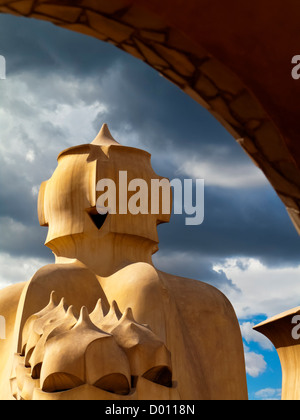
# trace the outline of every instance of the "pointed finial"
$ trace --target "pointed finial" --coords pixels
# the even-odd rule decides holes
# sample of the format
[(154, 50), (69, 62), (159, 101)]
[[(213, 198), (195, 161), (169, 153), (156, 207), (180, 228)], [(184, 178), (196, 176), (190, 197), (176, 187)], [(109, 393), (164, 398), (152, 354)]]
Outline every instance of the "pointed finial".
[(111, 134), (107, 124), (103, 124), (103, 125), (100, 131), (92, 143), (92, 145), (101, 146), (112, 146), (110, 145), (120, 146), (120, 144), (115, 140)]
[(135, 321), (132, 308), (127, 308), (127, 309), (124, 314), (122, 318), (135, 323), (137, 322)]
[(89, 313), (86, 307), (84, 305), (81, 309), (80, 314), (79, 321), (78, 319), (78, 324), (86, 323), (90, 323)]
[(112, 303), (110, 310), (110, 314), (113, 315), (115, 315), (119, 321), (121, 319), (123, 315), (118, 306), (117, 302), (114, 300)]

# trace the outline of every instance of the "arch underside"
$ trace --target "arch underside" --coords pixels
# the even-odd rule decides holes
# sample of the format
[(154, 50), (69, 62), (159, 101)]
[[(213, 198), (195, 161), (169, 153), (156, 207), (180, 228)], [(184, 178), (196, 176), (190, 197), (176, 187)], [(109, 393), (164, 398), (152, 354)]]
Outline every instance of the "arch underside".
[(237, 74), (233, 72), (209, 51), (177, 27), (167, 22), (165, 18), (142, 6), (139, 0), (35, 0), (0, 0), (0, 12), (46, 20), (64, 28), (85, 34), (110, 43), (147, 63), (193, 98), (213, 114), (233, 136), (253, 161), (264, 173), (285, 205), (296, 228), (300, 234), (300, 171), (293, 153), (286, 140), (284, 135), (248, 87)]

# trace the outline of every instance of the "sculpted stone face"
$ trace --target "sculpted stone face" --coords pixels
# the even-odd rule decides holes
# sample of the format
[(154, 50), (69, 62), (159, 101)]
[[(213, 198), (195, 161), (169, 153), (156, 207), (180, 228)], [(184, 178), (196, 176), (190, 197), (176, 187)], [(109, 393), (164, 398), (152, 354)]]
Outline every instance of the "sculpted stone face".
[[(161, 180), (162, 178), (155, 174), (151, 165), (151, 155), (141, 150), (122, 146), (113, 139), (106, 125), (104, 125), (95, 140), (89, 145), (83, 145), (66, 150), (58, 156), (58, 166), (50, 180), (42, 184), (39, 199), (39, 213), (40, 225), (49, 227), (46, 243), (57, 255), (66, 257), (65, 243), (64, 239), (71, 236), (75, 242), (80, 242), (93, 241), (103, 242), (108, 240), (107, 236), (135, 237), (142, 239), (155, 253), (159, 241), (157, 233), (157, 225), (169, 221), (171, 214), (151, 214), (150, 199), (149, 204), (148, 214), (131, 214), (126, 206), (125, 212), (121, 208), (121, 201), (122, 195), (126, 195), (125, 199), (127, 203), (133, 193), (128, 193), (128, 185), (132, 180), (141, 179), (146, 182), (151, 191), (151, 179)], [(100, 193), (96, 191), (98, 182), (104, 179), (108, 179), (114, 181), (117, 187), (116, 195), (117, 199), (116, 205), (118, 209), (117, 214), (111, 214), (106, 218), (97, 213), (96, 206)], [(126, 173), (126, 185), (120, 186), (119, 181), (120, 172)], [(76, 250), (67, 250), (73, 253), (75, 258)]]
[(224, 295), (209, 285), (160, 272), (152, 264), (152, 254), (158, 250), (157, 224), (169, 221), (170, 215), (162, 211), (157, 214), (124, 214), (120, 213), (103, 216), (97, 212), (98, 191), (97, 184), (101, 179), (114, 179), (118, 188), (118, 207), (124, 197), (118, 176), (121, 171), (127, 171), (127, 181), (142, 179), (150, 186), (152, 179), (162, 180), (152, 170), (149, 153), (119, 145), (112, 137), (105, 124), (92, 144), (75, 147), (62, 152), (58, 159), (58, 166), (50, 180), (42, 184), (39, 199), (39, 224), (49, 227), (46, 245), (55, 253), (56, 263), (42, 268), (27, 283), (14, 286), (0, 292), (0, 313), (4, 315), (7, 322), (7, 339), (0, 343), (0, 399), (66, 400), (87, 399), (123, 400), (138, 399), (162, 400), (177, 399), (247, 399), (245, 367), (241, 334), (234, 310)]

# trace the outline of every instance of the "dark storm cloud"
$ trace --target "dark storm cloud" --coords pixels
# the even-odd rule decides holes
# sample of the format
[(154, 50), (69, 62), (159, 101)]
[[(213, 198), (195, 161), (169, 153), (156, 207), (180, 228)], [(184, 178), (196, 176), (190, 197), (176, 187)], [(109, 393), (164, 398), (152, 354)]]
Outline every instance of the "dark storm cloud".
[(299, 238), (282, 204), (272, 189), (250, 190), (229, 190), (225, 191), (218, 188), (206, 188), (205, 197), (205, 219), (203, 224), (197, 227), (185, 226), (184, 216), (173, 216), (169, 225), (160, 225), (159, 230), (161, 241), (160, 248), (176, 251), (183, 250), (187, 252), (195, 252), (214, 261), (232, 257), (242, 257), (257, 258), (269, 266), (282, 266), (286, 265), (299, 266), (300, 243)]
[[(16, 255), (47, 255), (42, 244), (46, 231), (38, 227), (36, 216), (36, 197), (31, 194), (30, 188), (48, 178), (56, 165), (56, 155), (69, 144), (65, 130), (51, 121), (36, 121), (40, 116), (37, 111), (45, 106), (45, 98), (51, 97), (46, 106), (55, 109), (60, 102), (71, 105), (82, 101), (88, 106), (97, 99), (106, 107), (93, 122), (95, 134), (103, 122), (108, 122), (112, 132), (121, 133), (125, 144), (134, 146), (136, 141), (153, 155), (153, 167), (157, 173), (170, 179), (181, 176), (179, 162), (186, 154), (204, 160), (213, 158), (222, 165), (248, 165), (249, 159), (226, 131), (213, 118), (208, 112), (149, 67), (112, 46), (84, 36), (57, 28), (47, 23), (0, 15), (0, 53), (7, 57), (8, 75), (16, 75), (34, 89), (38, 103), (31, 105), (23, 95), (8, 102), (16, 119), (35, 120), (37, 128), (33, 137), (23, 136), (24, 143), (36, 152), (36, 159), (30, 166), (14, 167), (1, 158), (0, 165), (0, 212), (3, 224), (5, 220), (13, 220), (19, 227), (10, 238), (8, 228), (14, 225), (8, 223), (0, 244), (1, 250)], [(227, 285), (231, 282), (222, 274), (213, 272), (212, 263), (234, 256), (257, 257), (269, 264), (299, 264), (300, 241), (281, 203), (270, 187), (241, 189), (219, 188), (207, 186), (205, 201), (206, 214), (204, 224), (198, 227), (186, 227), (182, 216), (173, 216), (171, 224), (159, 227), (162, 252), (183, 252), (196, 253), (198, 258), (206, 258), (208, 262), (202, 265), (201, 277), (213, 284), (217, 281)], [(43, 135), (39, 142), (47, 141), (47, 149), (42, 151), (36, 147), (36, 137), (40, 131)], [(194, 277), (200, 266), (191, 264), (190, 269), (184, 266), (188, 276)], [(58, 76), (70, 84), (70, 89), (62, 89), (57, 80)], [(72, 80), (78, 80), (76, 89), (72, 84)], [(77, 138), (78, 144), (89, 140)], [(17, 198), (23, 206), (15, 206)], [(129, 137), (134, 134), (135, 141)], [(1, 142), (10, 140), (1, 138)]]
[[(94, 89), (90, 92), (93, 96), (97, 91), (101, 101), (107, 104), (110, 110), (109, 117), (109, 124), (116, 130), (122, 129), (126, 125), (130, 124), (152, 148), (156, 145), (160, 147), (166, 142), (176, 144), (186, 149), (192, 147), (194, 151), (204, 152), (214, 145), (219, 145), (223, 146), (226, 141), (232, 145), (224, 149), (224, 153), (230, 153), (231, 159), (241, 158), (241, 153), (231, 137), (222, 127), (217, 124), (212, 116), (181, 91), (162, 78), (158, 73), (145, 64), (110, 45), (87, 36), (56, 27), (50, 23), (4, 15), (0, 15), (0, 53), (7, 58), (8, 74), (30, 72), (34, 78), (35, 72), (40, 78), (49, 74), (82, 77), (80, 78), (94, 77)], [(99, 128), (98, 118), (95, 122), (95, 129)], [(88, 101), (91, 97), (87, 93), (86, 98), (80, 98)], [(114, 77), (117, 71), (123, 77)], [(215, 128), (214, 132), (210, 131), (213, 124)], [(108, 82), (113, 78), (115, 83)]]
[(19, 223), (14, 219), (6, 217), (0, 217), (1, 228), (0, 251), (1, 253), (8, 254), (13, 257), (19, 257), (19, 256), (31, 258), (31, 257), (44, 259), (53, 262), (54, 258), (52, 253), (44, 244), (47, 233), (46, 229), (40, 227), (38, 222), (31, 225), (24, 225)]
[[(36, 73), (40, 79), (48, 75), (62, 74), (66, 77), (74, 76), (84, 78), (93, 77), (93, 89), (80, 98), (89, 101), (97, 95), (109, 107), (109, 122), (112, 128), (118, 131), (129, 125), (144, 139), (145, 144), (152, 148), (156, 146), (161, 148), (165, 143), (172, 144), (185, 149), (193, 148), (193, 152), (206, 153), (216, 146), (223, 146), (223, 152), (233, 159), (248, 159), (241, 152), (229, 134), (216, 122), (212, 116), (176, 87), (163, 79), (158, 73), (145, 64), (110, 45), (89, 37), (56, 27), (50, 23), (4, 15), (0, 15), (0, 53), (7, 58), (8, 74), (30, 72), (34, 78)], [(99, 118), (95, 122), (95, 130), (99, 129)], [(214, 131), (210, 130), (214, 124)]]
[[(137, 133), (146, 147), (153, 151), (158, 150), (163, 154), (169, 146), (186, 151), (191, 150), (194, 155), (212, 153), (221, 148), (225, 159), (231, 158), (233, 162), (248, 162), (248, 158), (225, 129), (203, 108), (174, 85), (167, 81), (154, 70), (134, 59), (125, 59), (114, 68), (114, 72), (98, 82), (101, 87), (101, 100), (109, 107), (109, 124), (113, 130), (120, 131), (129, 126)], [(95, 121), (95, 130), (99, 126), (99, 117)]]
[(7, 58), (7, 70), (8, 74), (21, 74), (25, 71), (29, 71), (39, 73), (54, 73), (71, 71), (73, 74), (80, 75), (84, 74), (87, 75), (108, 70), (110, 67), (119, 57), (111, 46), (100, 41), (86, 36), (57, 27), (48, 22), (7, 15), (0, 15), (0, 53)]

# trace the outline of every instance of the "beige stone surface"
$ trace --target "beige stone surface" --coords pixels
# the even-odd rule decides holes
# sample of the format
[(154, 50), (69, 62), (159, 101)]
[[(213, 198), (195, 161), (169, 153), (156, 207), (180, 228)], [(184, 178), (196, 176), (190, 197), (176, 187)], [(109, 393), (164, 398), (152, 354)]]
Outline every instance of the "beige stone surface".
[(142, 177), (149, 185), (152, 179), (161, 179), (152, 169), (150, 155), (144, 151), (122, 146), (114, 140), (105, 124), (92, 144), (70, 148), (59, 155), (57, 168), (50, 180), (42, 184), (39, 200), (39, 217), (41, 225), (48, 227), (47, 245), (55, 254), (57, 263), (42, 268), (25, 284), (15, 286), (0, 292), (0, 313), (8, 318), (7, 340), (0, 342), (1, 361), (0, 380), (0, 398), (46, 400), (91, 399), (125, 399), (247, 400), (247, 391), (244, 354), (240, 329), (233, 307), (222, 293), (207, 284), (160, 272), (153, 266), (152, 256), (158, 249), (157, 224), (169, 221), (170, 214), (108, 214), (103, 224), (98, 225), (95, 209), (98, 194), (96, 190), (97, 180), (108, 178), (116, 180), (120, 170), (128, 170), (128, 181)]
[(282, 399), (300, 401), (300, 339), (295, 339), (293, 336), (293, 330), (296, 326), (295, 322), (293, 322), (293, 318), (300, 315), (300, 306), (272, 318), (256, 326), (254, 329), (263, 334), (273, 343), (278, 353), (281, 362), (283, 378), (282, 381)]

